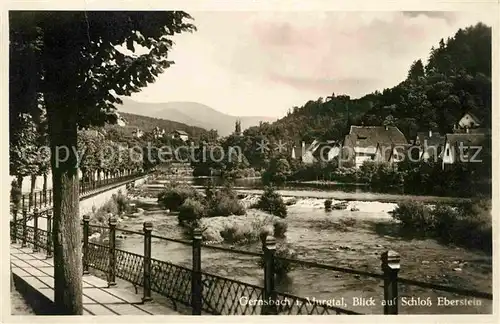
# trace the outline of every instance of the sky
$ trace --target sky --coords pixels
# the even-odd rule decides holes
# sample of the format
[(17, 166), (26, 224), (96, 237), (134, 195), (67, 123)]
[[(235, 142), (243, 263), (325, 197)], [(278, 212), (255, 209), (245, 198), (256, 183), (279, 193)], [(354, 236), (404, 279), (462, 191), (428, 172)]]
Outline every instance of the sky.
[(487, 12), (445, 12), (439, 11), (417, 12), (266, 12), (236, 12), (213, 11), (209, 12), (190, 12), (198, 31), (174, 36), (174, 45), (168, 57), (176, 63), (168, 69), (153, 83), (139, 93), (132, 95), (131, 99), (142, 102), (192, 101), (201, 103), (227, 114), (239, 116), (258, 116), (281, 117), (293, 106), (301, 106), (308, 101), (335, 94), (345, 94), (357, 98), (374, 91), (394, 86), (404, 79), (412, 62), (418, 59), (426, 61), (432, 46), (436, 46), (441, 38), (453, 37), (457, 30), (481, 22), (492, 25), (495, 17)]

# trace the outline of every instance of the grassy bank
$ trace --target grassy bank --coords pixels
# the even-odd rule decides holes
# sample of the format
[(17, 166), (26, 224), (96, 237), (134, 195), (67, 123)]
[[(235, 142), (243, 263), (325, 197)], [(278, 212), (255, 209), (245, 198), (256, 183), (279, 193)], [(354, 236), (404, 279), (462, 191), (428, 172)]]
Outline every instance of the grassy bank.
[(475, 200), (460, 203), (455, 206), (446, 205), (441, 203), (431, 207), (420, 202), (414, 201), (404, 202), (399, 204), (392, 214), (393, 218), (401, 222), (403, 230), (410, 231), (415, 234), (427, 237), (433, 237), (444, 243), (475, 249), (479, 249), (488, 252), (492, 252), (492, 225), (491, 204), (491, 200)]

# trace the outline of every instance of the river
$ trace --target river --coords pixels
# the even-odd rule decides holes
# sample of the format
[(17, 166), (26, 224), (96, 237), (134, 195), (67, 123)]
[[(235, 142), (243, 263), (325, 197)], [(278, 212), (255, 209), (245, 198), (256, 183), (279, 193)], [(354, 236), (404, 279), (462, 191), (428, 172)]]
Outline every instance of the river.
[[(286, 240), (293, 248), (300, 259), (360, 270), (380, 273), (380, 254), (387, 250), (397, 251), (401, 256), (401, 269), (399, 275), (405, 278), (487, 292), (492, 292), (492, 264), (491, 255), (456, 247), (443, 245), (432, 239), (418, 238), (400, 234), (397, 223), (393, 221), (389, 213), (397, 204), (390, 202), (377, 201), (371, 193), (354, 191), (358, 199), (350, 201), (347, 209), (325, 212), (323, 206), (324, 198), (314, 198), (319, 192), (302, 190), (296, 203), (288, 207)], [(326, 300), (343, 297), (347, 300), (348, 309), (363, 313), (380, 314), (384, 311), (379, 302), (376, 306), (357, 306), (352, 303), (354, 297), (373, 297), (379, 301), (383, 298), (383, 283), (379, 280), (356, 276), (328, 270), (305, 268), (297, 268), (276, 283), (278, 290), (304, 297)], [(202, 252), (202, 265), (203, 271), (262, 286), (263, 271), (257, 266), (257, 259), (243, 255), (204, 248)], [(401, 306), (399, 311), (404, 314), (473, 313), (492, 313), (492, 301), (480, 300), (481, 306), (439, 306), (437, 297), (445, 296), (451, 299), (463, 298), (453, 294), (399, 285), (400, 296), (406, 298), (409, 304)], [(141, 232), (143, 221), (153, 222), (155, 235), (173, 238), (184, 238), (175, 216), (159, 208), (154, 198), (139, 197), (136, 202), (144, 211), (139, 217), (127, 219), (121, 222), (119, 227)], [(152, 257), (190, 267), (191, 247), (154, 238), (152, 245)], [(143, 250), (142, 237), (132, 235), (119, 241), (119, 248), (141, 254)], [(419, 306), (411, 305), (411, 297), (431, 298), (432, 305)], [(146, 185), (145, 192), (156, 193), (162, 180)], [(245, 250), (258, 250), (258, 245), (234, 247)], [(257, 192), (241, 187), (240, 191), (249, 190), (250, 200)], [(350, 220), (349, 226), (340, 226), (346, 218)], [(256, 212), (250, 209), (245, 217), (251, 217)], [(187, 180), (197, 186), (201, 181)], [(359, 211), (350, 211), (351, 207), (356, 207)], [(331, 194), (330, 190), (320, 192)]]

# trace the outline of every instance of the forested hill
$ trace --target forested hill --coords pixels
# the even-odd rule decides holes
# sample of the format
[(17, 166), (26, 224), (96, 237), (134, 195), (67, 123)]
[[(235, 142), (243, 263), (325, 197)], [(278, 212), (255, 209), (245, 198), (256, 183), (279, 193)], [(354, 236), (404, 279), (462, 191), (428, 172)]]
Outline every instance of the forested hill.
[(438, 44), (430, 50), (429, 61), (424, 64), (421, 59), (415, 61), (410, 67), (407, 79), (392, 88), (374, 92), (358, 99), (352, 99), (344, 95), (331, 96), (308, 102), (301, 107), (295, 107), (283, 118), (271, 124), (265, 124), (245, 130), (248, 135), (259, 133), (267, 136), (269, 140), (286, 138), (309, 141), (315, 138), (341, 140), (352, 124), (377, 125), (392, 124), (397, 126), (408, 136), (413, 136), (417, 131), (433, 129), (448, 133), (464, 112), (471, 112), (483, 120), (483, 125), (489, 126), (491, 122), (491, 28), (481, 23), (474, 26), (459, 30), (453, 37), (440, 40)]
[(106, 125), (107, 131), (112, 130), (121, 134), (125, 137), (129, 137), (136, 128), (140, 129), (145, 133), (151, 132), (155, 127), (159, 127), (160, 129), (164, 129), (166, 133), (170, 133), (176, 130), (186, 131), (191, 138), (195, 140), (207, 135), (208, 131), (202, 128), (181, 123), (169, 120), (138, 115), (120, 112), (120, 116), (126, 120), (126, 126), (112, 125)]

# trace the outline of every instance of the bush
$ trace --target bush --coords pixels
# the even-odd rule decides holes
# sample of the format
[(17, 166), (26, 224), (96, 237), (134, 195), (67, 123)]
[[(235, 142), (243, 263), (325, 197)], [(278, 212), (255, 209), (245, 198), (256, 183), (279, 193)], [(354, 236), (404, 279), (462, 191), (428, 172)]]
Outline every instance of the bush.
[(326, 210), (331, 210), (333, 202), (332, 199), (327, 199), (326, 201), (325, 199), (324, 205)]
[(287, 216), (287, 212), (286, 205), (283, 200), (280, 194), (275, 191), (272, 187), (266, 187), (263, 194), (259, 199), (256, 205), (257, 208), (270, 213), (281, 218), (285, 218)]
[(236, 194), (232, 189), (228, 188), (223, 188), (223, 189), (214, 191), (206, 192), (209, 193), (206, 198), (209, 211), (207, 216), (219, 216), (240, 215), (244, 215), (246, 211), (244, 207), (239, 200)]
[(402, 223), (403, 227), (410, 228), (418, 232), (425, 232), (434, 230), (434, 218), (430, 208), (422, 203), (417, 201), (406, 201), (398, 204), (391, 216)]
[(232, 188), (231, 183), (226, 183), (222, 189), (218, 190), (213, 187), (213, 185), (209, 185), (205, 190), (206, 197), (205, 197), (207, 205), (208, 211), (208, 216), (212, 217), (215, 216), (243, 215), (246, 213), (245, 209), (241, 202), (240, 202), (236, 193)]
[(172, 186), (168, 187), (158, 195), (158, 202), (160, 206), (171, 211), (179, 211), (179, 209), (184, 203), (188, 198), (201, 199), (201, 196), (193, 187), (184, 185), (179, 185), (177, 186)]
[[(276, 248), (274, 264), (274, 272), (278, 280), (283, 279), (291, 270), (295, 269), (296, 265), (293, 261), (293, 259), (296, 259), (297, 255), (295, 251), (291, 249), (288, 245), (284, 244), (278, 244)], [(265, 268), (265, 260), (263, 256), (259, 259), (258, 263), (261, 268)]]
[(223, 238), (225, 242), (233, 244), (241, 244), (252, 243), (258, 241), (260, 232), (256, 231), (253, 227), (248, 224), (244, 225), (238, 224), (230, 224), (225, 227), (220, 233), (221, 237)]
[(453, 226), (448, 226), (439, 220), (438, 226), (441, 230), (440, 235), (449, 234), (443, 237), (449, 241), (458, 245), (463, 245), (472, 248), (482, 249), (489, 252), (492, 248), (492, 228), (491, 205), (489, 201), (478, 201), (463, 203), (456, 207), (453, 212), (447, 216)]
[(433, 211), (435, 221), (434, 228), (435, 232), (439, 238), (446, 242), (452, 242), (453, 238), (454, 227), (456, 227), (456, 222), (459, 218), (459, 212), (451, 206), (443, 204), (437, 204)]
[(236, 199), (228, 197), (218, 193), (215, 199), (209, 203), (209, 216), (219, 216), (240, 215), (244, 215), (246, 211), (243, 205)]
[(179, 212), (178, 219), (180, 224), (185, 226), (192, 227), (198, 225), (198, 220), (206, 216), (206, 209), (204, 205), (199, 201), (193, 198), (187, 198), (179, 208)]
[(444, 204), (438, 204), (432, 209), (422, 203), (412, 202), (406, 202), (398, 204), (398, 207), (394, 210), (393, 217), (401, 221), (403, 226), (415, 232), (431, 235), (447, 243), (451, 243), (471, 248), (480, 249), (490, 252), (492, 248), (492, 230), (491, 201), (481, 201), (465, 202), (461, 203), (454, 207)]
[(118, 215), (120, 215), (124, 213), (127, 209), (129, 204), (129, 200), (120, 190), (117, 195), (113, 195), (113, 199), (115, 202), (117, 207), (117, 211)]
[(273, 236), (276, 238), (285, 238), (288, 226), (287, 222), (283, 220), (276, 220), (273, 225)]

